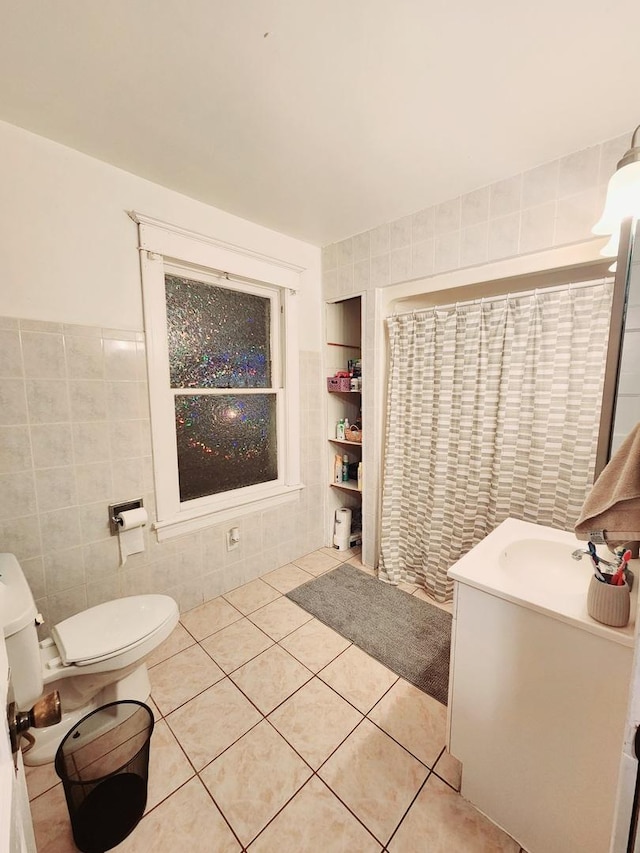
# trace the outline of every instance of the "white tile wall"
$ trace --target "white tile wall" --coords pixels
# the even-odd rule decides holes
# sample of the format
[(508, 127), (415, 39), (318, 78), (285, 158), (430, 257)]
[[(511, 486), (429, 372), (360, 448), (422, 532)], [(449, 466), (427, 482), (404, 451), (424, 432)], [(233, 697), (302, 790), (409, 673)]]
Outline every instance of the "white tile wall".
[[(461, 268), (592, 239), (591, 228), (601, 211), (607, 184), (618, 161), (630, 145), (631, 131), (624, 135), (475, 190), (459, 198), (450, 199), (390, 223), (384, 223), (368, 231), (324, 248), (322, 252), (324, 297), (329, 299)], [(380, 438), (369, 433), (363, 451), (366, 482), (380, 479), (379, 461), (373, 451)], [(375, 503), (365, 485), (364, 511), (371, 526), (376, 516)], [(374, 395), (365, 395), (364, 424), (373, 424)], [(364, 560), (371, 565), (377, 560), (371, 536), (364, 544)], [(628, 421), (636, 415), (635, 400), (623, 413)], [(363, 333), (372, 340), (373, 322), (370, 318)], [(356, 277), (353, 248), (358, 245), (358, 273)], [(371, 368), (365, 380), (371, 388), (375, 381)], [(344, 267), (354, 267), (354, 276)]]
[[(146, 552), (130, 557), (124, 567), (119, 567), (118, 543), (108, 529), (108, 503), (143, 496), (151, 516), (155, 515), (144, 335), (136, 332), (0, 318), (0, 550), (15, 553), (21, 562), (41, 610), (50, 625), (86, 607), (114, 597), (147, 592), (163, 592), (174, 596), (184, 611), (323, 545), (323, 444), (318, 428), (322, 395), (319, 352), (302, 352), (300, 374), (303, 482), (307, 485), (298, 501), (159, 544), (152, 532), (145, 530)], [(369, 251), (368, 240), (346, 241), (339, 254), (341, 262)], [(241, 530), (241, 545), (236, 551), (226, 552), (224, 532), (236, 524)]]
[[(484, 260), (508, 257), (592, 238), (590, 229), (599, 213), (607, 181), (613, 173), (616, 163), (628, 147), (630, 138), (628, 134), (570, 155), (473, 191), (459, 198), (450, 199), (390, 223), (384, 223), (368, 231), (324, 248), (322, 252), (324, 288), (326, 298), (340, 296), (337, 280), (327, 273), (368, 259), (370, 266), (370, 288), (432, 274), (421, 271), (429, 266), (425, 242), (434, 241), (436, 262), (435, 269), (440, 271), (469, 265), (466, 258), (483, 257), (483, 229), (465, 237), (465, 229), (484, 224), (492, 247)], [(411, 248), (411, 264), (392, 264), (391, 253), (401, 248)], [(459, 254), (456, 246), (474, 246)], [(419, 269), (413, 269), (416, 257)]]

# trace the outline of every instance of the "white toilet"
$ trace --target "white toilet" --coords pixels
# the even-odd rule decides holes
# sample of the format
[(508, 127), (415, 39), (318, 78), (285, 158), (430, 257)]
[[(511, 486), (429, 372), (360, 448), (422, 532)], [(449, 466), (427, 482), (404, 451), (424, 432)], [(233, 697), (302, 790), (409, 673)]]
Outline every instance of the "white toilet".
[(36, 629), (40, 621), (32, 594), (19, 564), (14, 554), (0, 553), (0, 623), (4, 632), (16, 705), (21, 710), (28, 710), (44, 693), (59, 690), (63, 715), (60, 723), (44, 728), (30, 730), (36, 742), (24, 755), (25, 764), (36, 765), (53, 761), (58, 746), (66, 732), (84, 716), (102, 705), (120, 700), (133, 699), (144, 702), (151, 692), (145, 659), (172, 631), (177, 623), (179, 614), (176, 602), (166, 595), (143, 595), (121, 598), (95, 606), (53, 626), (50, 637), (39, 643)]

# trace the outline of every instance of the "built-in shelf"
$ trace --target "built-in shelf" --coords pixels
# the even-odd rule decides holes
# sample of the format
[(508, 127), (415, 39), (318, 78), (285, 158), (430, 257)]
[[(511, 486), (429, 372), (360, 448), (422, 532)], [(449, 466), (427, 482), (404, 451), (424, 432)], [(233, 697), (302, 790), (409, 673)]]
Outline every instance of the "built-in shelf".
[[(361, 427), (363, 394), (361, 376), (357, 383), (344, 376), (354, 364), (354, 360), (360, 361), (364, 351), (362, 332), (364, 310), (364, 297), (359, 295), (339, 299), (326, 305), (326, 318), (323, 373), (328, 377), (335, 376), (339, 373), (343, 375), (342, 382), (334, 381), (335, 391), (327, 387), (326, 403), (326, 424), (324, 428), (328, 437), (325, 447), (327, 459), (327, 477), (330, 487), (325, 495), (328, 533), (327, 544), (335, 545), (336, 534), (341, 534), (341, 546), (343, 545), (344, 529), (336, 529), (336, 512), (347, 507), (351, 512), (351, 544), (362, 541), (361, 533), (353, 528), (361, 528), (363, 492), (358, 487), (356, 469), (361, 471), (363, 453), (362, 432), (355, 431), (355, 422)], [(347, 419), (354, 431), (345, 434), (337, 432), (337, 425)], [(341, 481), (345, 455), (349, 465), (350, 480)], [(340, 473), (337, 483), (335, 479), (338, 458), (340, 461)], [(359, 385), (358, 390), (351, 390), (352, 385)], [(361, 440), (355, 441), (349, 439), (354, 437)], [(345, 438), (336, 438), (339, 433)]]
[(360, 493), (362, 491), (358, 487), (357, 480), (350, 480), (348, 481), (343, 481), (340, 483), (330, 483), (331, 486), (338, 489), (342, 489), (347, 491), (351, 491)]

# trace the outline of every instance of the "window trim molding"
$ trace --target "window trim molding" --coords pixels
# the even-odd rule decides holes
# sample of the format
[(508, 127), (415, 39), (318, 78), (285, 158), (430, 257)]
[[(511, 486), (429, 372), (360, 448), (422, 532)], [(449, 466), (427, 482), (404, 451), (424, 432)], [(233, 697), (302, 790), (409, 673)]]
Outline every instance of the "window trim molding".
[[(246, 514), (267, 509), (294, 498), (304, 486), (300, 480), (299, 351), (297, 312), (297, 295), (305, 269), (289, 262), (179, 228), (136, 213), (129, 213), (138, 224), (140, 240), (139, 244), (146, 339), (157, 520), (152, 526), (160, 541)], [(281, 383), (286, 390), (283, 420), (285, 433), (279, 445), (279, 482), (249, 487), (250, 491), (241, 490), (213, 495), (211, 502), (182, 509), (176, 504), (175, 497), (178, 493), (177, 472), (177, 448), (174, 424), (167, 419), (165, 401), (166, 389), (170, 387), (164, 285), (165, 263), (186, 270), (200, 268), (210, 272), (256, 281), (279, 290), (282, 310), (281, 331), (284, 344), (281, 365)], [(175, 454), (176, 466), (161, 465), (156, 462), (162, 450)]]
[(302, 484), (291, 486), (281, 486), (271, 489), (269, 494), (254, 496), (223, 509), (211, 509), (201, 510), (192, 509), (180, 512), (178, 517), (172, 518), (165, 521), (155, 521), (152, 526), (159, 542), (202, 529), (211, 525), (232, 520), (245, 514), (272, 509), (281, 504), (294, 500), (300, 491), (306, 487)]

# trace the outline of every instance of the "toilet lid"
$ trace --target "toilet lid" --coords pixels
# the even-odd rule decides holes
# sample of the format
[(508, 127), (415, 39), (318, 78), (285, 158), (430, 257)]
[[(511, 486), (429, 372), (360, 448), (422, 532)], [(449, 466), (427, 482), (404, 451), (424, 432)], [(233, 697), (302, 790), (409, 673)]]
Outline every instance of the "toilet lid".
[(176, 613), (177, 607), (174, 599), (164, 595), (142, 595), (122, 598), (100, 604), (75, 615), (59, 623), (52, 628), (52, 635), (64, 664), (87, 664), (108, 658), (141, 643)]

